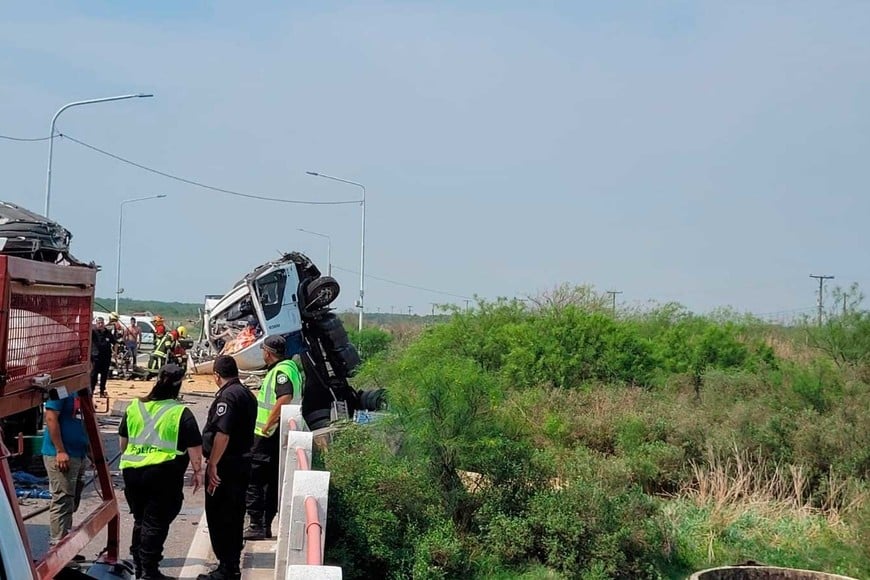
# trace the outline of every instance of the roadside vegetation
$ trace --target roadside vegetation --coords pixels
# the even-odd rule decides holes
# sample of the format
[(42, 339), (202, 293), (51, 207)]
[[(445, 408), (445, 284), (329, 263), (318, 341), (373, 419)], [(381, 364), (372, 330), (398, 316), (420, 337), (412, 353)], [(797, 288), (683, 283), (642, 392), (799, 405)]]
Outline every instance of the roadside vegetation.
[(564, 287), (531, 301), (480, 302), (472, 312), (455, 311), (446, 321), (394, 332), (390, 344), (382, 331), (366, 329), (357, 340), (368, 340), (370, 355), (355, 381), (358, 388), (389, 388), (393, 419), (341, 432), (320, 459), (332, 473), (326, 558), (344, 567), (345, 578), (680, 578), (702, 568), (752, 561), (870, 578), (870, 318), (855, 287), (844, 292), (847, 311), (828, 315), (824, 326), (777, 327), (726, 311), (702, 317), (670, 304), (639, 312), (611, 313), (608, 302), (590, 289)]

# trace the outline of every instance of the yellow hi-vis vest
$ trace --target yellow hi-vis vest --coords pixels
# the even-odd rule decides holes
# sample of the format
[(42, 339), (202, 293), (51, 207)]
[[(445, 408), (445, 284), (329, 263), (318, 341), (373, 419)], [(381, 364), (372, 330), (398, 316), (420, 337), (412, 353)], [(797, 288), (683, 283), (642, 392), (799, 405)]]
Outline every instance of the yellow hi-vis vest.
[(182, 413), (186, 407), (175, 400), (150, 401), (145, 403), (138, 399), (129, 405), (126, 411), (128, 442), (120, 461), (121, 470), (129, 467), (134, 468), (160, 464), (169, 461), (182, 454), (177, 448)]
[(168, 354), (172, 349), (174, 344), (174, 340), (169, 332), (166, 332), (157, 342), (152, 353), (155, 356), (162, 358), (166, 358)]
[(258, 407), (257, 418), (254, 433), (259, 436), (268, 437), (274, 432), (274, 427), (268, 434), (264, 431), (269, 415), (277, 401), (275, 386), (278, 372), (282, 372), (287, 375), (293, 386), (293, 403), (299, 403), (301, 396), (301, 377), (298, 367), (294, 361), (287, 359), (279, 362), (269, 371), (263, 380), (257, 397)]

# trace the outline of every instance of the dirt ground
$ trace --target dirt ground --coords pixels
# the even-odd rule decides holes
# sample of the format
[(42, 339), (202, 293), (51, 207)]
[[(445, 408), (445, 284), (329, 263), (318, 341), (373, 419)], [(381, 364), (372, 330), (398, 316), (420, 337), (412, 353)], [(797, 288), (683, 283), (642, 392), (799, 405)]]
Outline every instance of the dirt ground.
[[(151, 389), (155, 380), (148, 381), (134, 380), (109, 380), (107, 383), (107, 390), (111, 400), (129, 400), (146, 395)], [(192, 375), (185, 380), (181, 389), (182, 396), (186, 393), (211, 394), (216, 392), (217, 388), (214, 383), (212, 375)], [(100, 409), (100, 399), (96, 397), (95, 402), (98, 412)]]

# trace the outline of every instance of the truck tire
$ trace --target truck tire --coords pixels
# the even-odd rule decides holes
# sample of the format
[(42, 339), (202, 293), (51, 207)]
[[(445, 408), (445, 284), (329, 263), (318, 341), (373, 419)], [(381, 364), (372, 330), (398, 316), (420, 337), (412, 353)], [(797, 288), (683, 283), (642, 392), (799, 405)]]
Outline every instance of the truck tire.
[(309, 312), (324, 309), (338, 298), (340, 291), (340, 286), (336, 280), (329, 276), (323, 276), (304, 285), (302, 293), (302, 305), (305, 310)]
[(327, 349), (335, 349), (343, 347), (348, 344), (349, 341), (347, 333), (340, 319), (334, 314), (330, 312), (312, 320), (309, 327), (311, 332), (323, 340)]

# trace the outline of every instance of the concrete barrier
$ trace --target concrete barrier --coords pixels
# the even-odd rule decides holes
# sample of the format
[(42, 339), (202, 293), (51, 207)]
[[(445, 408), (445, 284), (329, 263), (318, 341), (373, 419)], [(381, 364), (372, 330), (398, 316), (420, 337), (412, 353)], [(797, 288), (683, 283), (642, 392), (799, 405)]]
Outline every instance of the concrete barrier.
[[(279, 434), (281, 446), (279, 458), (285, 457), (288, 449), (288, 434), (292, 431), (308, 431), (307, 426), (302, 418), (301, 405), (282, 405), (281, 412), (281, 418), (279, 424), (280, 431)], [(281, 483), (284, 479), (283, 475), (285, 463), (282, 459), (279, 463), (279, 506), (281, 499)]]
[[(330, 476), (329, 472), (309, 471), (297, 471), (294, 478), (290, 508), (290, 520), (287, 538), (286, 565), (308, 564), (315, 563), (308, 560), (308, 533), (312, 526), (318, 526), (320, 539), (320, 561), (322, 562), (325, 539), (326, 517), (328, 506), (328, 493)], [(307, 513), (305, 501), (312, 498), (316, 501), (316, 514)], [(280, 553), (276, 559), (276, 565), (278, 558), (284, 557), (285, 553)]]
[(692, 575), (689, 580), (857, 580), (851, 577), (814, 571), (759, 565), (761, 566), (729, 566), (705, 570)]
[(326, 566), (288, 565), (285, 577), (286, 580), (342, 580), (342, 570), (340, 567)]

